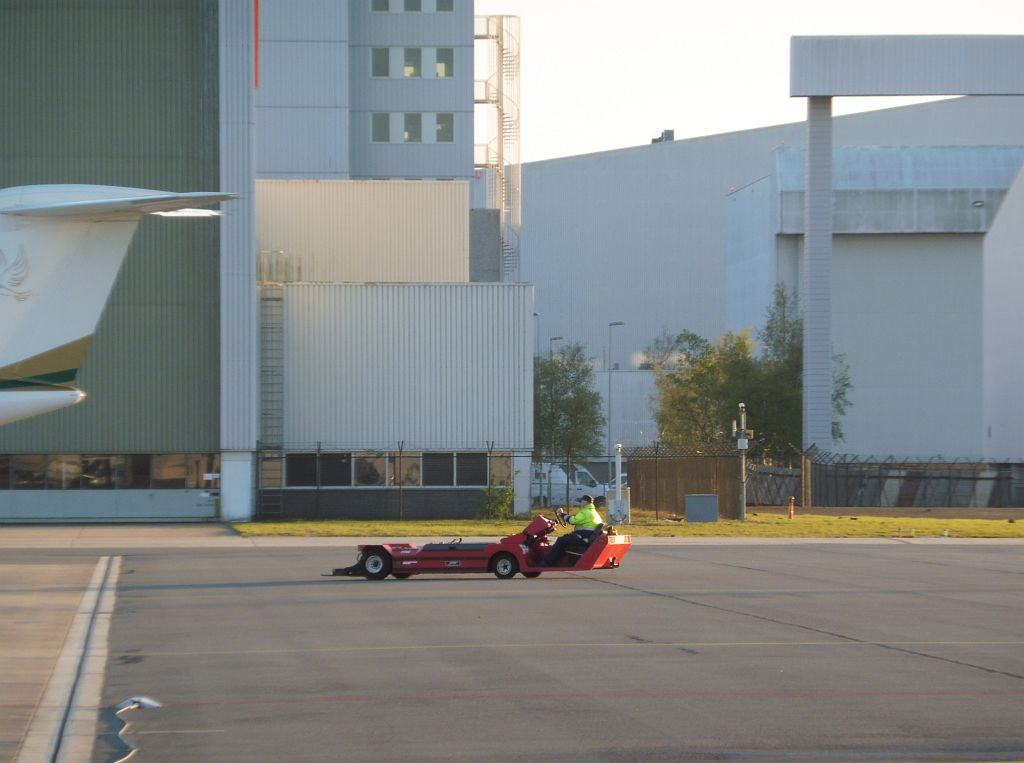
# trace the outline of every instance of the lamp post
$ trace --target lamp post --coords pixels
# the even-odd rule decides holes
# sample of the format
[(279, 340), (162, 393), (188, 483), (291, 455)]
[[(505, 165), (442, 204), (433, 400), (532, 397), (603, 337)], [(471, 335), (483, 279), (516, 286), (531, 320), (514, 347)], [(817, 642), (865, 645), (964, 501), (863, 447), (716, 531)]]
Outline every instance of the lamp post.
[(549, 360), (553, 359), (553, 343), (564, 339), (564, 337), (560, 336), (549, 337)]
[[(550, 439), (548, 453), (548, 462), (545, 466), (547, 473), (547, 499), (550, 504), (552, 499), (551, 490), (551, 472), (554, 456), (554, 432), (552, 428), (550, 432)], [(554, 342), (565, 339), (561, 336), (549, 337), (549, 364), (553, 357), (553, 346)], [(554, 391), (551, 386), (549, 377), (549, 403), (553, 408), (554, 398)], [(543, 496), (540, 504), (544, 505)]]
[(610, 482), (611, 476), (612, 445), (611, 429), (612, 423), (611, 419), (612, 413), (612, 387), (611, 383), (612, 373), (612, 348), (611, 344), (612, 338), (612, 329), (617, 326), (623, 326), (626, 324), (622, 321), (613, 321), (608, 324), (608, 336), (607, 383), (607, 423), (606, 427), (607, 445), (606, 450), (608, 482)]
[(539, 314), (535, 312), (533, 314), (534, 321), (535, 341), (535, 356), (539, 355)]

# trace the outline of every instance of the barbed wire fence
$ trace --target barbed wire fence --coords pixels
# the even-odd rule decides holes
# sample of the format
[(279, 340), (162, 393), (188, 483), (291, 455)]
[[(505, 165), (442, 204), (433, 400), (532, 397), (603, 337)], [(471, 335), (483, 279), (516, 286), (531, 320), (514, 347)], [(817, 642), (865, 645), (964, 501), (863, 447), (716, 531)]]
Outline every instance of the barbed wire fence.
[[(925, 459), (863, 456), (823, 452), (813, 449), (799, 455), (800, 468), (786, 467), (747, 457), (747, 504), (753, 506), (785, 506), (791, 498), (801, 507), (926, 508), (1024, 508), (1024, 461), (990, 461), (936, 457)], [(717, 493), (722, 516), (728, 518), (738, 504), (739, 456), (732, 444), (718, 443), (704, 447), (682, 448), (661, 443), (631, 448), (628, 453), (632, 505), (660, 513), (683, 514), (686, 494)]]

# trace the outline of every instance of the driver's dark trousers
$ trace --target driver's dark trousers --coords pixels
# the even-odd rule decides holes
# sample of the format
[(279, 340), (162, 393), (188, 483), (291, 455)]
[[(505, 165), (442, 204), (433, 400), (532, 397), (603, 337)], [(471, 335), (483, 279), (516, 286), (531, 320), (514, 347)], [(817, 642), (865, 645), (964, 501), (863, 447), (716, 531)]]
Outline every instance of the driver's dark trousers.
[(551, 548), (541, 561), (541, 566), (554, 566), (560, 557), (566, 545), (575, 544), (588, 544), (595, 530), (580, 529), (559, 537)]

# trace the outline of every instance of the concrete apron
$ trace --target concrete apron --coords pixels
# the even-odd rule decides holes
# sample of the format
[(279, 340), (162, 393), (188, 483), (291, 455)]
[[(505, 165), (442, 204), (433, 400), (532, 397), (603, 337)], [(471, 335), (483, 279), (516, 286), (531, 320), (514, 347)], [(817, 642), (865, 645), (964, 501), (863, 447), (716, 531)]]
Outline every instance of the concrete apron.
[(121, 557), (102, 556), (97, 563), (88, 586), (82, 597), (47, 685), (31, 719), (22, 744), (15, 759), (15, 763), (87, 763), (91, 758), (99, 715), (101, 695), (107, 659), (110, 622), (114, 609), (116, 588), (121, 566)]

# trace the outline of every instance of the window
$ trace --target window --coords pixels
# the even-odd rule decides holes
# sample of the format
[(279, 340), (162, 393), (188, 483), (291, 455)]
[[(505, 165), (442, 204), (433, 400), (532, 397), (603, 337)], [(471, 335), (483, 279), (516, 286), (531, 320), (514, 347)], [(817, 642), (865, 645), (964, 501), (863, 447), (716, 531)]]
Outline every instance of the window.
[(454, 48), (436, 48), (436, 76), (439, 78), (449, 78), (453, 77), (454, 71)]
[(422, 76), (422, 48), (404, 48), (404, 64), (403, 73), (405, 77), (409, 78)]
[(404, 116), (404, 127), (403, 138), (405, 143), (420, 143), (422, 140), (422, 115), (418, 113), (406, 113)]
[(262, 459), (260, 466), (260, 488), (279, 488), (283, 486), (282, 482), (283, 472), (282, 466), (280, 460), (273, 456), (269, 456)]
[(316, 486), (316, 454), (310, 453), (294, 453), (285, 455), (286, 477), (285, 485), (291, 487), (303, 487)]
[(511, 454), (505, 453), (500, 454), (492, 454), (490, 457), (490, 484), (493, 486), (504, 486), (510, 484), (512, 480), (512, 459)]
[(321, 453), (320, 458), (320, 485), (329, 487), (352, 486), (352, 459), (350, 453)]
[(404, 0), (404, 10), (407, 12), (418, 12), (422, 10), (422, 0)]
[(81, 456), (77, 455), (54, 455), (50, 457), (48, 468), (47, 485), (49, 489), (79, 489), (81, 473)]
[(48, 455), (22, 454), (14, 455), (13, 482), (13, 487), (17, 489), (46, 489), (45, 479), (49, 460)]
[(116, 454), (112, 455), (46, 454), (0, 455), (0, 489), (70, 490), (85, 489), (97, 490), (126, 489), (146, 490), (155, 489), (196, 489), (208, 485), (203, 479), (205, 474), (220, 472), (220, 454), (179, 454)]
[(371, 48), (371, 77), (390, 77), (390, 48)]
[(115, 465), (115, 486), (119, 488), (134, 489), (150, 489), (151, 456), (147, 454), (134, 454), (122, 457)]
[(429, 453), (422, 456), (423, 486), (454, 486), (454, 453)]
[(382, 486), (386, 484), (386, 458), (384, 454), (378, 453), (356, 454), (355, 463), (355, 485), (360, 486)]
[(371, 5), (371, 11), (376, 12), (385, 12), (389, 11), (389, 0), (372, 0)]
[(487, 482), (487, 453), (458, 453), (456, 462), (457, 472), (457, 486), (485, 486)]
[(84, 456), (82, 460), (82, 488), (87, 489), (110, 489), (114, 487), (114, 475), (110, 456)]
[(436, 8), (437, 12), (454, 12), (454, 0), (436, 0)]
[(390, 142), (390, 115), (387, 113), (374, 113), (372, 116), (372, 141), (375, 143), (386, 143)]
[(205, 480), (206, 474), (220, 474), (220, 454), (189, 454), (184, 457), (186, 461), (187, 489), (206, 489), (212, 487), (211, 481)]
[(417, 486), (421, 485), (421, 475), (420, 454), (390, 455), (389, 460), (389, 481), (390, 485)]
[(451, 143), (454, 139), (454, 115), (450, 113), (440, 113), (436, 115), (436, 142), (441, 143)]
[(152, 488), (186, 488), (186, 470), (185, 457), (180, 454), (161, 454), (152, 456), (151, 460), (152, 478)]

